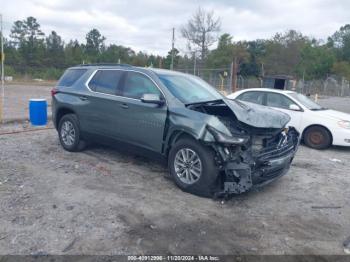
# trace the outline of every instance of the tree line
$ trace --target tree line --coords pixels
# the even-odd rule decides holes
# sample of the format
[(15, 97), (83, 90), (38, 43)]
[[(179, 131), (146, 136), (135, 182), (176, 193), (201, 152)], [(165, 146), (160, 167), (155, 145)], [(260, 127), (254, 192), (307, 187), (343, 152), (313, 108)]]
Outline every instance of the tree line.
[(194, 66), (198, 69), (229, 69), (232, 64), (236, 73), (248, 77), (259, 77), (270, 74), (277, 74), (290, 75), (300, 79), (323, 79), (332, 74), (350, 79), (350, 24), (344, 25), (325, 40), (319, 40), (306, 36), (299, 32), (292, 30), (281, 33), (276, 33), (271, 39), (259, 39), (251, 41), (235, 41), (233, 36), (226, 33), (220, 34), (221, 19), (215, 16), (213, 12), (207, 12), (199, 8), (181, 29), (181, 35), (188, 40), (187, 50), (182, 55), (177, 48), (170, 50), (166, 56), (155, 55), (142, 52), (136, 52), (128, 47), (115, 44), (106, 45), (106, 38), (96, 29), (92, 29), (86, 34), (85, 41), (71, 40), (65, 43), (57, 32), (53, 31), (48, 35), (44, 34), (37, 19), (32, 17), (14, 22), (9, 37), (5, 39), (4, 45), (5, 59), (5, 74), (20, 77), (27, 75), (33, 78), (52, 79), (57, 79), (67, 67), (85, 63), (124, 63), (139, 66), (151, 66), (169, 69), (174, 55), (174, 69), (193, 73)]

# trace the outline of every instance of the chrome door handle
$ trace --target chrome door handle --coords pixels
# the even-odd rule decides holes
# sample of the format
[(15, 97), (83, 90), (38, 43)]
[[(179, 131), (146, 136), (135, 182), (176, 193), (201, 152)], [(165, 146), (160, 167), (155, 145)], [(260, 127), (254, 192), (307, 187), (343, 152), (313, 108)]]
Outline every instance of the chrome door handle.
[(86, 101), (88, 98), (84, 96), (80, 96), (79, 98), (81, 99), (79, 100)]
[(129, 108), (127, 104), (125, 104), (125, 103), (120, 106), (124, 109), (128, 109)]

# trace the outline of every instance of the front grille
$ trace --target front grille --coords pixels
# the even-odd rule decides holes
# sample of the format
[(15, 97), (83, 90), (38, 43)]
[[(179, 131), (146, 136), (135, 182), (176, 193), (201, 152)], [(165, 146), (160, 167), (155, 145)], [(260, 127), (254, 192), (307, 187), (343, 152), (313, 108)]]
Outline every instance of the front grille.
[(298, 133), (293, 130), (286, 135), (285, 136), (282, 132), (276, 136), (271, 138), (267, 138), (263, 139), (263, 148), (255, 152), (255, 156), (261, 160), (272, 158), (275, 158), (287, 155), (288, 154), (296, 149), (298, 142)]
[(275, 170), (268, 173), (263, 174), (262, 177), (262, 178), (271, 179), (272, 179), (281, 175), (281, 174), (284, 170), (286, 168), (282, 168)]

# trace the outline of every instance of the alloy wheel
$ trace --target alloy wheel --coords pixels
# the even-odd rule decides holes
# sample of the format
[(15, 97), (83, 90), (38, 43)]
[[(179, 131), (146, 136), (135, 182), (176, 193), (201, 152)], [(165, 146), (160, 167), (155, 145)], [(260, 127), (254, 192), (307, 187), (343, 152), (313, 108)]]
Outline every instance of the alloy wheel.
[(189, 185), (193, 184), (199, 180), (201, 176), (202, 172), (202, 163), (200, 158), (196, 152), (191, 149), (187, 148), (182, 148), (176, 153), (174, 162), (174, 166), (176, 174), (180, 180), (182, 182)]
[(68, 146), (72, 146), (74, 144), (76, 136), (76, 134), (74, 126), (71, 121), (64, 121), (61, 127), (61, 137), (64, 144)]

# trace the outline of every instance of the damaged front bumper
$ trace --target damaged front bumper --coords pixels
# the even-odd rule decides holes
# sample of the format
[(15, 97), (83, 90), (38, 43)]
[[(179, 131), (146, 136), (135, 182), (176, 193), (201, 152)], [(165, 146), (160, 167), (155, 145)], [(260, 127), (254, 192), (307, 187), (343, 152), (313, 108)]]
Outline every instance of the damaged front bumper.
[(291, 164), (300, 142), (299, 134), (294, 128), (290, 128), (287, 133), (284, 131), (280, 134), (268, 145), (269, 141), (264, 141), (264, 144), (261, 149), (254, 151), (252, 145), (248, 147), (224, 148), (219, 149), (220, 158), (222, 161), (220, 164), (222, 172), (221, 173), (219, 189), (214, 195), (219, 196), (233, 194), (239, 194), (248, 191), (254, 187), (259, 187), (267, 184), (282, 176), (288, 172)]

